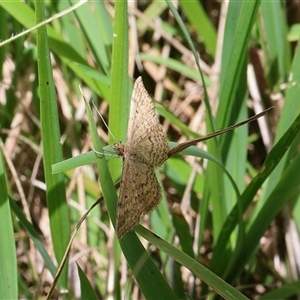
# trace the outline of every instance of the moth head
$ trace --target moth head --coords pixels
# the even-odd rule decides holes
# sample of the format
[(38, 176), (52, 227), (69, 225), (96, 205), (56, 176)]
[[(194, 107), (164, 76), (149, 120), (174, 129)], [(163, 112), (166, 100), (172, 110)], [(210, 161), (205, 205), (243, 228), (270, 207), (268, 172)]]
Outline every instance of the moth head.
[(118, 155), (123, 156), (124, 156), (124, 144), (121, 143), (121, 141), (119, 141), (115, 143), (113, 147), (115, 151), (116, 151)]

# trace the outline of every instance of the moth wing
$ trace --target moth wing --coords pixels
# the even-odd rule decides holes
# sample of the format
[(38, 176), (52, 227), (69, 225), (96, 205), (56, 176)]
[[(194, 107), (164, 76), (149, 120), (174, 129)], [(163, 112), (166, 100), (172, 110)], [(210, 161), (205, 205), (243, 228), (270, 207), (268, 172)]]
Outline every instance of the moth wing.
[(146, 89), (145, 88), (141, 77), (138, 77), (135, 82), (132, 94), (131, 101), (129, 118), (127, 136), (127, 142), (134, 143), (138, 142), (145, 137), (159, 124), (159, 120), (155, 110), (154, 104)]
[(145, 214), (147, 214), (153, 210), (159, 203), (161, 199), (161, 189), (153, 169), (149, 166), (138, 162), (134, 162), (129, 159), (125, 159), (123, 169), (122, 179), (120, 187), (120, 193), (117, 208), (117, 214), (116, 227), (117, 235), (119, 239), (126, 233), (134, 228), (139, 222), (141, 217)]
[(150, 166), (155, 167), (159, 166), (168, 159), (169, 146), (167, 142), (165, 134), (161, 125), (159, 124), (153, 128), (151, 132), (136, 144), (132, 144), (132, 149), (137, 155), (142, 157), (144, 162)]

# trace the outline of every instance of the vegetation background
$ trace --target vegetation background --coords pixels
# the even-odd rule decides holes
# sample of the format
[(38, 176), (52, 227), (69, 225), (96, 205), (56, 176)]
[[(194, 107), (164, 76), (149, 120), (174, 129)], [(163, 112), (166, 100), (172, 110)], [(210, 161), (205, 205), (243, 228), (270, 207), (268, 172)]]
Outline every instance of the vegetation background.
[[(89, 213), (75, 236), (67, 262), (59, 277), (52, 299), (219, 299), (299, 299), (300, 291), (300, 203), (299, 198), (300, 176), (299, 132), (300, 126), (300, 51), (298, 44), (300, 29), (300, 5), (298, 1), (94, 1), (89, 3), (72, 1), (0, 1), (0, 62), (1, 66), (0, 105), (1, 146), (0, 175), (0, 241), (0, 299), (40, 299), (48, 295), (58, 266), (66, 252), (71, 233), (87, 210), (103, 194), (104, 200)], [(170, 142), (183, 142), (229, 126), (274, 105), (266, 117), (169, 159), (158, 171), (163, 191), (163, 200), (156, 210), (141, 221), (141, 225), (118, 242), (114, 229), (117, 194), (113, 184), (120, 179), (122, 160), (94, 156), (93, 148), (102, 153), (104, 145), (116, 142), (96, 115), (98, 127), (97, 135), (79, 89), (80, 84), (86, 99), (93, 101), (116, 138), (125, 141), (132, 83), (140, 74), (143, 78), (146, 88), (156, 102), (157, 110)], [(36, 29), (32, 27), (51, 17), (49, 23)], [(53, 166), (65, 172), (53, 173)], [(74, 11), (65, 11), (75, 4)]]

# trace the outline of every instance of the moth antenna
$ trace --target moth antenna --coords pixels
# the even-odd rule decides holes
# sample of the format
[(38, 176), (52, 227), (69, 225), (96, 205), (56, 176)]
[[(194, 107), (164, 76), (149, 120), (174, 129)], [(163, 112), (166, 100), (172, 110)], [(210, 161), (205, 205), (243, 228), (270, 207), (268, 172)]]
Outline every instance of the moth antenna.
[[(116, 141), (114, 142), (118, 142), (117, 140), (111, 131), (104, 119), (102, 115), (101, 114), (93, 101), (91, 101), (93, 105), (93, 106), (97, 112), (101, 119), (103, 123), (107, 129), (109, 133), (113, 138)], [(82, 90), (81, 85), (79, 85), (79, 89), (81, 93), (82, 96), (86, 102), (87, 102), (87, 101), (84, 95)]]
[(96, 106), (94, 102), (92, 100), (92, 103), (94, 107), (101, 119), (103, 123), (107, 129), (109, 133), (113, 138), (115, 141), (116, 143), (117, 141), (117, 140), (111, 131), (109, 127), (105, 121), (103, 117)]

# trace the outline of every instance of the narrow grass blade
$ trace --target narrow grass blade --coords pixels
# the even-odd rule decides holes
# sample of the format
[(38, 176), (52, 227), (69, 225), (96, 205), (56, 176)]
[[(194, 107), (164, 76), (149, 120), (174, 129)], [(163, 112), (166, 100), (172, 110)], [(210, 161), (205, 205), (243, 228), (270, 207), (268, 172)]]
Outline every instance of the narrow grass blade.
[[(58, 262), (62, 259), (70, 237), (70, 227), (68, 207), (66, 200), (64, 180), (63, 174), (52, 174), (51, 165), (57, 162), (62, 161), (63, 157), (60, 142), (60, 132), (58, 120), (58, 113), (55, 89), (52, 72), (46, 27), (42, 27), (37, 30), (37, 44), (38, 70), (40, 89), (40, 99), (41, 132), (43, 144), (45, 181), (47, 188), (47, 201), (49, 213), (51, 232), (55, 252)], [(45, 19), (43, 2), (36, 1), (36, 17), (38, 23)], [(61, 282), (66, 288), (67, 284), (67, 266), (62, 273)]]

